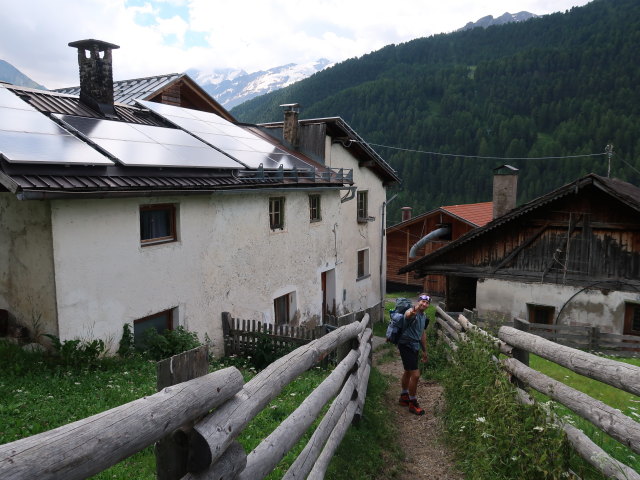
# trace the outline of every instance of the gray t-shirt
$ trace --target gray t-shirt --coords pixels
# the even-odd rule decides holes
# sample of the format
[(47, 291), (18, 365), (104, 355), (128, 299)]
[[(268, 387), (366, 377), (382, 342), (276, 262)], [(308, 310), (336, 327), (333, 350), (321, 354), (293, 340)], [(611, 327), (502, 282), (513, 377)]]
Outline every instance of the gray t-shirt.
[(428, 324), (426, 314), (424, 313), (417, 312), (415, 317), (411, 318), (404, 318), (403, 331), (402, 337), (399, 341), (399, 344), (407, 345), (411, 346), (413, 350), (417, 351), (421, 349), (421, 345), (420, 341), (423, 331)]

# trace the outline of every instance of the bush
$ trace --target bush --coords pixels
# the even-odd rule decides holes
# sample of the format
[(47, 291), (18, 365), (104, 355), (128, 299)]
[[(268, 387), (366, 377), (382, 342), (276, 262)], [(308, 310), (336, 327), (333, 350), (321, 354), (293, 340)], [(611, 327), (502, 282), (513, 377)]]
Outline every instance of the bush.
[(162, 334), (158, 333), (156, 329), (151, 328), (144, 332), (143, 339), (143, 346), (139, 349), (147, 356), (155, 360), (161, 360), (197, 347), (201, 345), (195, 332), (191, 332), (180, 326), (173, 330), (165, 330)]
[(100, 339), (92, 340), (83, 340), (77, 339), (60, 341), (59, 337), (49, 334), (44, 335), (51, 339), (53, 350), (59, 358), (62, 365), (70, 367), (91, 367), (96, 365), (101, 356), (106, 350), (104, 341)]
[(278, 344), (276, 340), (273, 337), (266, 333), (259, 332), (257, 335), (257, 341), (254, 353), (251, 358), (251, 362), (255, 369), (259, 370), (263, 369), (276, 360), (296, 349), (298, 345), (285, 343)]
[(119, 356), (125, 358), (130, 356), (135, 353), (135, 349), (133, 332), (131, 331), (131, 327), (128, 323), (123, 325), (123, 331), (121, 339), (119, 343), (119, 347), (117, 352)]

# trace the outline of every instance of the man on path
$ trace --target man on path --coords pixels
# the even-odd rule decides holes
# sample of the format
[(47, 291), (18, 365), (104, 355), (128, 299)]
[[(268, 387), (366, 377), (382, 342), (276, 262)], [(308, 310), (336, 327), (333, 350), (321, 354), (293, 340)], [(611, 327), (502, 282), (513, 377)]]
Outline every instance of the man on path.
[(417, 386), (420, 375), (420, 371), (418, 367), (418, 356), (420, 349), (422, 352), (422, 361), (427, 363), (426, 340), (426, 328), (428, 324), (428, 320), (425, 311), (429, 307), (431, 298), (425, 292), (419, 295), (417, 304), (407, 310), (404, 315), (404, 326), (402, 335), (398, 343), (398, 348), (403, 364), (404, 372), (401, 378), (401, 385), (402, 389), (399, 401), (400, 405), (409, 407), (409, 412), (418, 415), (424, 415), (425, 411), (419, 406), (416, 395), (417, 391)]

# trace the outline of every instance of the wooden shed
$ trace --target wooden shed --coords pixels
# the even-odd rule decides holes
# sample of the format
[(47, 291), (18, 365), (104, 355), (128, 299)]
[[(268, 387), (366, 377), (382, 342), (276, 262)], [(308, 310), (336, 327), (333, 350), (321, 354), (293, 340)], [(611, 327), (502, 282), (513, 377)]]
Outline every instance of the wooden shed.
[[(410, 211), (408, 207), (403, 208), (404, 221), (386, 229), (387, 241), (387, 290), (419, 290), (428, 292), (432, 295), (441, 296), (445, 295), (445, 277), (436, 274), (417, 278), (410, 272), (399, 274), (398, 269), (410, 262), (412, 258), (418, 258), (433, 252), (470, 231), (489, 222), (492, 218), (493, 202), (444, 206), (410, 219)], [(414, 257), (410, 256), (412, 247), (417, 246), (414, 250)]]

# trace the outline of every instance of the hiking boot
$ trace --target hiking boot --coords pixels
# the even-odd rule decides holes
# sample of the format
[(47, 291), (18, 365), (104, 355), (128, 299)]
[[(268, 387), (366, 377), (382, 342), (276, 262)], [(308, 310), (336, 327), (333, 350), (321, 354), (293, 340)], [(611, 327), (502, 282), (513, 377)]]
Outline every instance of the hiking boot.
[(416, 400), (413, 401), (410, 401), (409, 406), (409, 412), (416, 415), (420, 416), (425, 414), (425, 410), (421, 408)]
[(399, 404), (402, 406), (409, 406), (410, 402), (410, 400), (409, 395), (405, 393), (406, 394), (401, 394), (399, 398)]

